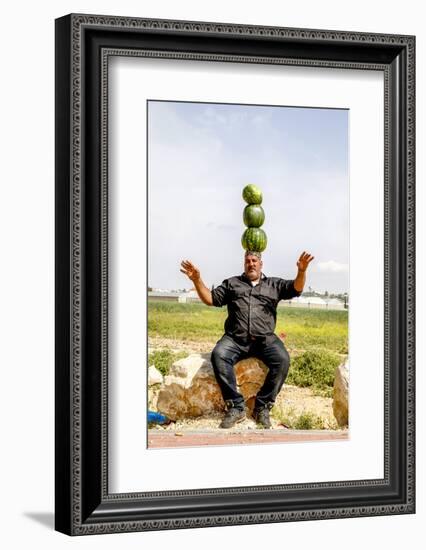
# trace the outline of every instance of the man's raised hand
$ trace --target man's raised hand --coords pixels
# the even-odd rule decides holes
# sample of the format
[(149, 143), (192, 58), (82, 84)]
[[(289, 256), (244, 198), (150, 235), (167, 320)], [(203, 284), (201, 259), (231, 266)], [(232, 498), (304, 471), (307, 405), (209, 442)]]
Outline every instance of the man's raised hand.
[(308, 267), (310, 263), (314, 258), (314, 256), (313, 256), (308, 253), (304, 251), (303, 251), (298, 260), (297, 263), (298, 270), (301, 272), (305, 272)]
[(193, 283), (196, 291), (199, 297), (203, 303), (209, 306), (213, 306), (213, 300), (211, 291), (207, 288), (201, 279), (200, 273), (199, 269), (192, 264), (189, 260), (183, 260), (181, 263), (181, 267), (180, 271), (188, 277)]
[(181, 263), (181, 267), (180, 271), (184, 274), (193, 282), (200, 279), (200, 272), (198, 268), (194, 266), (191, 262), (187, 260), (183, 260)]

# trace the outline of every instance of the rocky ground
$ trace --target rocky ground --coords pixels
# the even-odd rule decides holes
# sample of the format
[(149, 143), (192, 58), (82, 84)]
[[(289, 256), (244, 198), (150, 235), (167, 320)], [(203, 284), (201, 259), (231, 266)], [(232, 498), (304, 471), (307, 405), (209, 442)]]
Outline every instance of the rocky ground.
[[(282, 428), (305, 429), (340, 430), (333, 415), (332, 404), (332, 398), (317, 395), (309, 388), (302, 388), (294, 386), (285, 385), (279, 395), (271, 416), (273, 428), (278, 429)], [(167, 426), (153, 426), (153, 430), (170, 430), (178, 432), (217, 430), (223, 414), (217, 413), (207, 417), (179, 420)], [(177, 352), (184, 351), (188, 353), (204, 353), (212, 350), (212, 342), (185, 341), (160, 338), (149, 338), (149, 352), (160, 349), (167, 349)], [(249, 414), (246, 419), (233, 429), (239, 431), (252, 430), (256, 429), (256, 424)]]

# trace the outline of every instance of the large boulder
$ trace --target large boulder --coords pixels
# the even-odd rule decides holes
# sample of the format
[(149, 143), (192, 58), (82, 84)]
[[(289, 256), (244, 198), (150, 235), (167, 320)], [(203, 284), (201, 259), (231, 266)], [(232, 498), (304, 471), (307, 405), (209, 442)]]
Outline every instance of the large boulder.
[[(163, 386), (159, 393), (156, 405), (158, 410), (173, 420), (204, 415), (217, 411), (223, 411), (225, 406), (210, 360), (210, 353), (205, 354), (193, 354), (186, 358), (176, 361), (165, 378)], [(268, 369), (261, 361), (254, 358), (250, 358), (238, 362), (235, 366), (238, 391), (245, 397), (247, 407), (253, 410), (255, 395), (263, 384)]]
[(348, 419), (349, 411), (348, 403), (349, 397), (349, 369), (347, 361), (336, 367), (333, 391), (333, 412), (339, 426), (344, 427), (348, 426), (349, 418)]

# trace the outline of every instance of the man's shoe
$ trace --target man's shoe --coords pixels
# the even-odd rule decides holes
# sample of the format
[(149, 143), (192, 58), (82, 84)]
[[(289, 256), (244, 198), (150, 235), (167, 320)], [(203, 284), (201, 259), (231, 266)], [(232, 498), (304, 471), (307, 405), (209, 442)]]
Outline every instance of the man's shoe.
[(253, 416), (258, 426), (265, 429), (269, 429), (272, 428), (272, 427), (269, 414), (269, 408), (265, 407), (260, 409), (255, 409), (253, 413)]
[(222, 428), (229, 428), (233, 427), (237, 423), (243, 421), (246, 417), (245, 410), (240, 409), (235, 407), (233, 407), (228, 410), (219, 427)]

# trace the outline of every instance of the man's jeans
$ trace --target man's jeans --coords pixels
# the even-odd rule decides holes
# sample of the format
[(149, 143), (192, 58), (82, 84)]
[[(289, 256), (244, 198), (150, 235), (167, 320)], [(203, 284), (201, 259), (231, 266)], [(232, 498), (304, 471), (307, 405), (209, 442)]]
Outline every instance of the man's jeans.
[(269, 370), (263, 385), (256, 396), (255, 409), (266, 407), (271, 408), (284, 383), (290, 364), (290, 357), (283, 343), (275, 334), (273, 338), (268, 337), (266, 344), (264, 340), (257, 340), (251, 344), (241, 345), (225, 334), (217, 343), (211, 354), (211, 359), (216, 379), (220, 387), (224, 401), (230, 405), (244, 410), (244, 397), (237, 391), (237, 387), (234, 366), (239, 360), (249, 357), (256, 357), (265, 363)]

